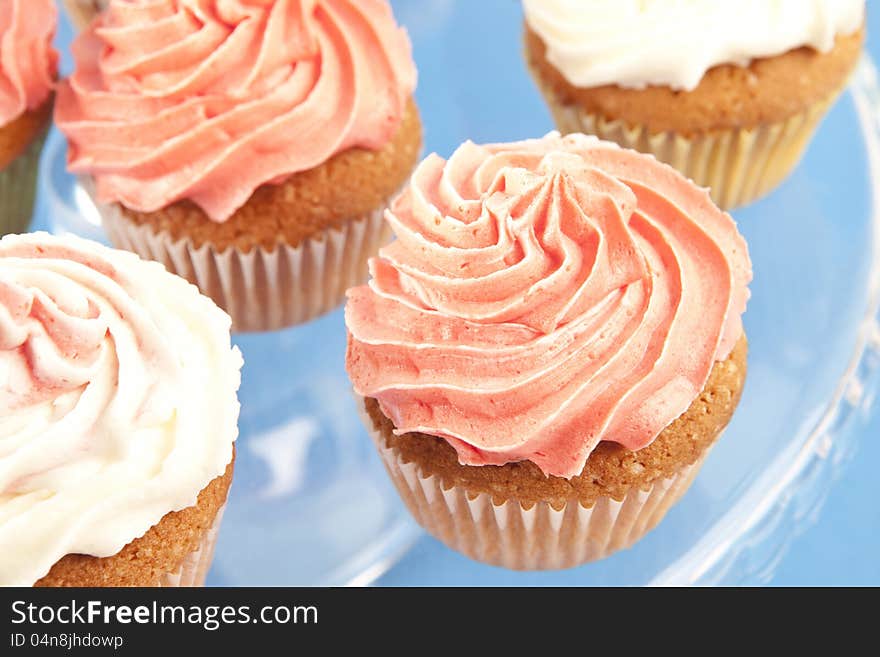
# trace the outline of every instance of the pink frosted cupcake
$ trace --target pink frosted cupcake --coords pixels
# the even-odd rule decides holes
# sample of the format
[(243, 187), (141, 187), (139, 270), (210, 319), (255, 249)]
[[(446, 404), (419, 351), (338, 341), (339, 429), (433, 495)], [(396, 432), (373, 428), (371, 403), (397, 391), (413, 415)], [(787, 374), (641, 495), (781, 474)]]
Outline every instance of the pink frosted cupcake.
[(387, 218), (398, 238), (371, 261), (372, 281), (349, 291), (346, 315), (349, 339), (346, 363), (368, 428), (399, 491), (418, 521), (447, 545), (479, 561), (519, 569), (565, 568), (608, 555), (639, 540), (687, 490), (706, 454), (732, 417), (745, 380), (747, 347), (741, 320), (752, 274), (747, 247), (730, 216), (717, 209), (705, 191), (656, 159), (587, 136), (552, 134), (538, 140), (481, 146), (466, 142), (446, 161), (433, 154), (418, 167), (407, 190), (393, 202)]
[(51, 121), (54, 81), (57, 70), (57, 54), (51, 45), (56, 30), (57, 14), (53, 0), (4, 0), (0, 5), (0, 234), (23, 231), (29, 225), (33, 209), (39, 160), (46, 131)]
[(417, 79), (407, 34), (396, 23), (386, 0), (280, 0), (276, 2), (245, 2), (241, 0), (113, 0), (73, 44), (77, 71), (60, 86), (55, 120), (69, 140), (69, 170), (82, 176), (100, 209), (112, 243), (163, 263), (170, 270), (194, 282), (232, 316), (236, 330), (270, 330), (302, 322), (340, 305), (346, 288), (366, 278), (366, 261), (388, 237), (382, 214), (389, 198), (404, 184), (416, 162), (421, 145), (421, 125), (412, 96)]

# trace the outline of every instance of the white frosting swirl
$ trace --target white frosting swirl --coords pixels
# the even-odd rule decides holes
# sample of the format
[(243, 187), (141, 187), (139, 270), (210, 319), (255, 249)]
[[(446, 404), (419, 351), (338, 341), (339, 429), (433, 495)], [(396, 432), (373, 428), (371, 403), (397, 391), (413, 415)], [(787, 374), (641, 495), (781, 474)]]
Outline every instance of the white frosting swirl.
[(850, 34), (858, 30), (864, 21), (865, 0), (684, 0), (523, 0), (526, 22), (546, 45), (548, 59), (572, 85), (583, 88), (612, 84), (633, 89), (655, 84), (689, 91), (696, 87), (708, 69), (721, 64), (747, 65), (752, 59), (778, 55), (798, 47), (809, 46), (824, 53), (831, 49), (837, 34)]
[(6, 236), (0, 242), (0, 553), (0, 584), (29, 586), (46, 574), (57, 560), (70, 553), (110, 556), (147, 531), (166, 514), (195, 504), (199, 492), (228, 467), (237, 430), (241, 356), (230, 344), (230, 318), (196, 288), (155, 263), (78, 238), (31, 234)]

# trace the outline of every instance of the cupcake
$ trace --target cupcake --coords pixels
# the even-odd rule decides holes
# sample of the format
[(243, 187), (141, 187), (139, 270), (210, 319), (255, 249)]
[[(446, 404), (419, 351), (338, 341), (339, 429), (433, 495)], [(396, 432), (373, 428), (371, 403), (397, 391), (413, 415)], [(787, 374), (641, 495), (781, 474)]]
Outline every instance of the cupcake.
[(366, 262), (390, 236), (381, 216), (390, 198), (403, 186), (416, 162), (421, 145), (421, 124), (412, 96), (417, 77), (406, 32), (397, 26), (386, 0), (322, 0), (260, 3), (214, 0), (115, 0), (73, 44), (76, 72), (59, 87), (56, 122), (69, 141), (69, 167), (94, 195), (112, 244), (155, 260), (199, 286), (232, 316), (237, 331), (272, 330), (309, 320), (341, 304), (347, 288), (366, 279)]
[(370, 262), (371, 281), (349, 291), (345, 317), (349, 335), (346, 363), (365, 423), (399, 492), (419, 523), (450, 547), (478, 561), (514, 569), (558, 569), (598, 559), (631, 545), (657, 524), (690, 485), (708, 451), (728, 423), (738, 403), (745, 379), (747, 346), (741, 321), (752, 273), (747, 248), (732, 219), (713, 204), (707, 193), (655, 158), (580, 134), (552, 134), (542, 139), (482, 146), (466, 142), (446, 161), (433, 154), (417, 167), (409, 187), (393, 202), (387, 218), (398, 238)]
[(105, 9), (109, 3), (109, 0), (64, 0), (64, 5), (73, 25), (78, 29), (83, 29), (94, 19), (97, 14)]
[(39, 158), (46, 132), (51, 122), (54, 80), (56, 75), (58, 57), (51, 45), (56, 29), (57, 13), (52, 0), (6, 0), (0, 4), (0, 104), (0, 235), (26, 230), (33, 213)]
[(670, 164), (700, 185), (709, 187), (713, 198), (725, 210), (749, 203), (774, 189), (796, 166), (818, 124), (843, 89), (860, 56), (864, 35), (864, 0), (836, 0), (680, 3), (669, 0), (569, 2), (565, 0), (523, 0), (525, 15), (525, 59), (561, 131), (592, 134), (653, 155)]
[(230, 344), (230, 318), (191, 284), (166, 272), (161, 265), (78, 238), (33, 234), (5, 236), (0, 242), (0, 445), (0, 586), (201, 586), (209, 566), (232, 475), (239, 406), (236, 393), (240, 382), (241, 355)]

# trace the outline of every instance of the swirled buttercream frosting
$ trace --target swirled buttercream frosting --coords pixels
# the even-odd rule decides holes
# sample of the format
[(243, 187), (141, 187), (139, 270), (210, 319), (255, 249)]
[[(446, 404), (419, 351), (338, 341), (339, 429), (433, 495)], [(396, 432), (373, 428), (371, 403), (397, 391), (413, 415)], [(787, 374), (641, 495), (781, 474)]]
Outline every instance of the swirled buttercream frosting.
[(184, 280), (167, 273), (161, 265), (78, 238), (31, 234), (0, 239), (0, 551), (0, 585), (31, 585), (47, 573), (55, 562), (72, 552), (102, 557), (113, 555), (153, 526), (167, 513), (195, 505), (199, 491), (228, 467), (237, 430), (241, 356), (230, 344), (230, 318)]
[(55, 32), (57, 20), (57, 11), (53, 0), (3, 0), (0, 4), (0, 127), (7, 124), (27, 111), (39, 108), (47, 99), (52, 90), (57, 69), (58, 54), (51, 46)]
[(655, 159), (588, 136), (551, 134), (542, 139), (495, 145), (462, 144), (447, 161), (433, 154), (419, 165), (407, 189), (394, 201), (386, 216), (398, 238), (372, 259), (370, 284), (350, 289), (345, 314), (349, 335), (346, 365), (357, 394), (376, 399), (399, 433), (418, 432), (444, 437), (456, 450), (461, 463), (474, 466), (531, 460), (546, 474), (570, 478), (580, 473), (599, 441), (613, 441), (635, 451), (645, 446), (689, 407), (705, 385), (715, 361), (726, 359), (742, 332), (741, 315), (747, 303), (751, 269), (747, 246), (730, 216), (716, 208), (705, 191)]
[(708, 69), (721, 64), (747, 65), (753, 59), (779, 55), (796, 48), (808, 46), (825, 53), (833, 47), (836, 36), (850, 34), (859, 29), (864, 20), (865, 0), (743, 0), (736, 2), (721, 0), (523, 0), (526, 23), (546, 45), (548, 59), (571, 84), (584, 88), (609, 84), (633, 88), (658, 85), (687, 90), (695, 89)]
[(119, 203), (140, 213), (156, 211), (184, 198), (198, 204), (213, 221), (226, 221), (262, 184), (277, 183), (294, 174), (321, 165), (334, 155), (353, 147), (379, 150), (394, 136), (417, 80), (407, 33), (396, 25), (387, 0), (112, 0), (108, 9), (73, 43), (76, 71), (59, 89), (55, 120), (70, 142), (69, 170), (94, 177), (99, 201)]

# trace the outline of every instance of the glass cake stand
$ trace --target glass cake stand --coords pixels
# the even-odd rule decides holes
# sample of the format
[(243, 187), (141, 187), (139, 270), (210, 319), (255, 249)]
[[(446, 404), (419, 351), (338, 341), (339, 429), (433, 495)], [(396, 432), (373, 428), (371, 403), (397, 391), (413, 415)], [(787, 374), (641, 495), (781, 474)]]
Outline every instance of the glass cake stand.
[[(874, 65), (865, 58), (848, 91), (826, 119), (799, 168), (783, 186), (763, 200), (733, 214), (750, 245), (755, 277), (745, 324), (750, 343), (749, 374), (740, 408), (687, 494), (655, 531), (629, 550), (573, 570), (547, 573), (516, 573), (476, 564), (423, 536), (398, 499), (356, 414), (344, 368), (345, 332), (341, 310), (303, 326), (275, 333), (239, 335), (235, 339), (246, 359), (241, 392), (242, 411), (235, 478), (209, 583), (217, 585), (324, 585), (367, 584), (384, 574), (380, 583), (411, 585), (533, 585), (758, 583), (768, 579), (789, 541), (815, 518), (825, 496), (855, 448), (859, 425), (871, 408), (879, 384), (880, 216), (874, 195), (880, 180), (880, 90)], [(426, 150), (448, 155), (462, 140), (501, 141), (543, 135), (553, 126), (522, 62), (520, 4), (506, 0), (471, 2), (410, 0), (393, 2), (397, 17), (410, 31), (420, 72), (419, 103), (425, 128)], [(54, 131), (44, 153), (35, 227), (104, 239), (90, 201), (64, 169), (65, 141)]]

